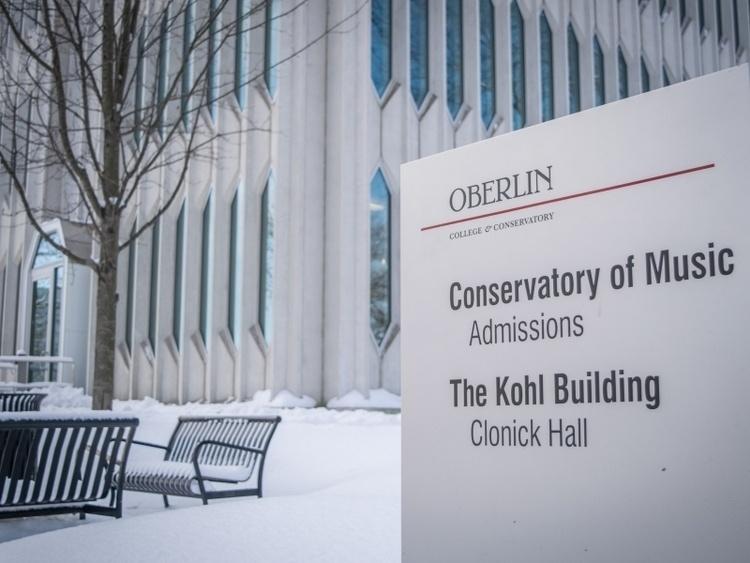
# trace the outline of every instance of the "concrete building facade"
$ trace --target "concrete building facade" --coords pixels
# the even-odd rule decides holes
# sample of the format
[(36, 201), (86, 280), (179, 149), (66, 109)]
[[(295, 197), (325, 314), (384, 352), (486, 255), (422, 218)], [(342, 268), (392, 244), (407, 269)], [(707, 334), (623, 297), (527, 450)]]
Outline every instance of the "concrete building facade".
[[(405, 162), (749, 61), (750, 3), (744, 0), (310, 0), (274, 0), (259, 13), (240, 56), (226, 45), (219, 54), (221, 73), (230, 78), (241, 55), (253, 79), (241, 96), (221, 99), (215, 116), (202, 115), (206, 129), (241, 130), (241, 123), (253, 123), (244, 134), (215, 140), (213, 160), (191, 164), (186, 188), (155, 227), (120, 257), (115, 391), (118, 399), (152, 397), (168, 402), (215, 401), (249, 398), (259, 389), (286, 390), (322, 403), (356, 389), (364, 395), (379, 387), (400, 394), (399, 275), (399, 166)], [(17, 196), (6, 179), (0, 177), (0, 354), (35, 351), (74, 357), (76, 384), (89, 387), (93, 352), (95, 285), (88, 270), (55, 256), (48, 262), (37, 234), (21, 213)], [(40, 171), (33, 172), (34, 197), (51, 210), (45, 228), (84, 248), (94, 246), (77, 223), (54, 217), (55, 202), (67, 188)], [(123, 237), (160, 202), (163, 189), (142, 189), (123, 228)], [(166, 187), (172, 180), (167, 169), (153, 184)], [(198, 0), (196, 10), (207, 9), (208, 1)], [(175, 39), (170, 57), (180, 57)], [(54, 376), (42, 370), (34, 377)]]

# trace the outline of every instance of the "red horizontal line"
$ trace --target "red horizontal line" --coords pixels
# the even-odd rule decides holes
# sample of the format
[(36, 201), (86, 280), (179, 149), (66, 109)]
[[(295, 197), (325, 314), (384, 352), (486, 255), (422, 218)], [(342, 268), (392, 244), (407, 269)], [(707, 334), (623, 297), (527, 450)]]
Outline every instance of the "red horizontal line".
[(438, 228), (472, 221), (530, 208), (564, 201), (614, 190), (643, 184), (668, 178), (692, 173), (708, 169), (715, 167), (715, 163), (712, 163), (699, 166), (631, 181), (574, 194), (537, 202), (502, 210), (469, 217), (423, 227), (419, 230), (424, 231)]

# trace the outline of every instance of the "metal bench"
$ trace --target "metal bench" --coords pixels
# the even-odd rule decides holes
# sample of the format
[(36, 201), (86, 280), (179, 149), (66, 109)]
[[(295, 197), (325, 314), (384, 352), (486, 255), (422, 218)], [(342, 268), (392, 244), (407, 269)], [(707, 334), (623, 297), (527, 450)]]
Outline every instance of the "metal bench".
[[(253, 416), (181, 417), (171, 437), (167, 446), (133, 440), (135, 444), (163, 449), (165, 453), (163, 461), (130, 464), (127, 470), (123, 486), (127, 490), (162, 494), (165, 507), (169, 506), (168, 495), (201, 498), (204, 505), (210, 499), (240, 496), (262, 496), (263, 472), (267, 449), (281, 417)], [(255, 475), (255, 484), (249, 488), (226, 488), (225, 484), (236, 484), (248, 482)], [(223, 484), (218, 489), (214, 484)]]
[(8, 393), (4, 392), (0, 392), (0, 411), (7, 412), (32, 411), (40, 411), (41, 402), (48, 396), (44, 393), (12, 392)]
[[(95, 413), (79, 417), (34, 413), (0, 413), (0, 519), (49, 514), (79, 513), (82, 519), (88, 513), (122, 517), (122, 480), (133, 435), (138, 424), (138, 419)], [(109, 503), (96, 503), (108, 496)]]

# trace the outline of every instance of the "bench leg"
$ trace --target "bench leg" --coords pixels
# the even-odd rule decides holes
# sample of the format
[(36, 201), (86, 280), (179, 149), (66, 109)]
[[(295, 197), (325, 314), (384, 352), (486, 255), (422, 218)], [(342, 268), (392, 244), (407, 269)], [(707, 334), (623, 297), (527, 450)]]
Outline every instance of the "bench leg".
[(163, 496), (163, 500), (164, 506), (165, 508), (169, 508), (169, 504), (167, 495), (161, 495)]
[(83, 512), (82, 511), (79, 515), (79, 520), (85, 520), (86, 516), (87, 515)]

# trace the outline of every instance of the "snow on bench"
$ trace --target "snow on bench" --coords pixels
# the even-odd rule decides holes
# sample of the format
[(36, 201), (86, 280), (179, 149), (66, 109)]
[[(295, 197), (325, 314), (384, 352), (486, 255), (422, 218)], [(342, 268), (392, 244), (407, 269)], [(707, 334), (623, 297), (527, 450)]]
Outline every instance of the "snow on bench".
[[(122, 516), (122, 479), (131, 442), (139, 419), (103, 413), (77, 414), (71, 416), (27, 412), (23, 413), (0, 413), (0, 519), (46, 514), (79, 513), (83, 519), (86, 513), (109, 515), (118, 518)], [(109, 504), (95, 502), (110, 496)]]
[[(164, 461), (159, 462), (135, 463), (128, 466), (123, 485), (126, 490), (161, 494), (168, 508), (168, 495), (201, 498), (205, 505), (209, 499), (242, 496), (262, 496), (262, 481), (266, 453), (276, 428), (281, 419), (277, 416), (215, 416), (211, 417), (181, 417), (167, 446), (138, 441), (133, 444), (165, 449)], [(248, 482), (255, 475), (255, 484), (249, 488), (216, 488), (214, 483), (235, 484)]]

